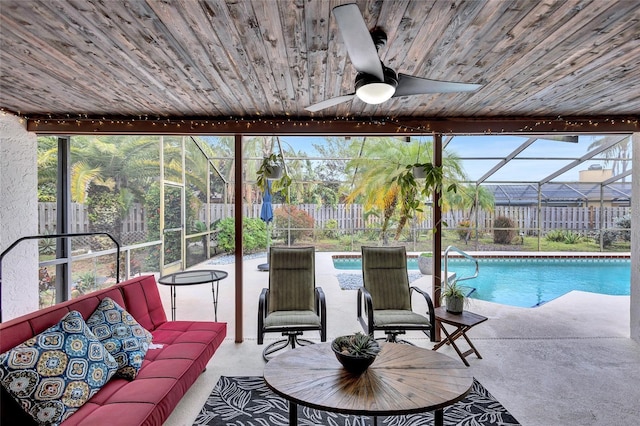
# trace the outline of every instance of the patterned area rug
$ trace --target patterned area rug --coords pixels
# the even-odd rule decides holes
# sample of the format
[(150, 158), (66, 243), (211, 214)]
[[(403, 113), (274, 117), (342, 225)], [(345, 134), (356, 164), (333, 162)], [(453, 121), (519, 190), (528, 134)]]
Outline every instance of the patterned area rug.
[[(224, 426), (267, 426), (288, 425), (288, 402), (275, 394), (268, 388), (261, 376), (236, 377), (222, 376), (211, 393), (193, 425)], [(516, 420), (478, 381), (474, 380), (472, 389), (465, 399), (444, 409), (444, 425), (449, 426), (482, 426), (497, 425), (504, 426), (520, 425)], [(373, 423), (370, 417), (338, 414), (298, 406), (299, 426), (371, 426)], [(420, 426), (433, 425), (433, 412), (428, 413), (383, 417), (378, 418), (378, 425), (391, 426)]]

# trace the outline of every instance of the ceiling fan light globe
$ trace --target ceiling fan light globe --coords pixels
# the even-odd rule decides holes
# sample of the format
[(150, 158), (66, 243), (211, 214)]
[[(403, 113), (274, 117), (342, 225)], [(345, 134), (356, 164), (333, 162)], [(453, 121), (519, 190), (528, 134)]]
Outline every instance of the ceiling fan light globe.
[(364, 84), (356, 89), (356, 96), (364, 102), (370, 104), (380, 104), (390, 99), (393, 95), (395, 93), (396, 87), (390, 84), (379, 82)]

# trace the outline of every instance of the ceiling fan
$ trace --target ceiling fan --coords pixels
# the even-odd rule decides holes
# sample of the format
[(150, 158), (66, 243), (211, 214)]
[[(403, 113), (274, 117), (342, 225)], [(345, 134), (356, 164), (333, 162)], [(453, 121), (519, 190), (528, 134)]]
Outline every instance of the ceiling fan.
[(314, 112), (351, 100), (356, 97), (369, 104), (378, 104), (386, 101), (393, 97), (433, 93), (445, 93), (471, 91), (479, 89), (483, 85), (433, 80), (397, 73), (382, 63), (378, 55), (378, 49), (386, 44), (387, 36), (384, 31), (377, 29), (370, 33), (356, 4), (345, 4), (332, 9), (347, 49), (350, 60), (358, 72), (355, 82), (355, 92), (350, 94), (328, 99), (305, 108), (307, 111)]

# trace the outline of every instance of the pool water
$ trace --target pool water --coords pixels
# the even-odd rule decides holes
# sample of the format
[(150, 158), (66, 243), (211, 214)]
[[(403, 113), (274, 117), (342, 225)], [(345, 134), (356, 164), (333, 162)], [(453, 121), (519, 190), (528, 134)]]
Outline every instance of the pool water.
[[(518, 307), (535, 307), (575, 290), (611, 295), (630, 295), (630, 276), (631, 270), (630, 259), (512, 259), (507, 258), (491, 259), (479, 258), (479, 277), (459, 283), (469, 288), (469, 297)], [(448, 266), (449, 272), (455, 272), (458, 277), (471, 276), (474, 271), (474, 263), (467, 260), (450, 259)], [(361, 269), (360, 258), (343, 259), (337, 258), (333, 260), (336, 269)], [(408, 259), (408, 269), (417, 269), (417, 259)]]

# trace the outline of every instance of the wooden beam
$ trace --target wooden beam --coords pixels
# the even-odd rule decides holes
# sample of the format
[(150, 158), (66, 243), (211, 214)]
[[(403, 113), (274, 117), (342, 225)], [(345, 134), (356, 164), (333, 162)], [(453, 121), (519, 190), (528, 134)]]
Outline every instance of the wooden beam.
[(243, 172), (242, 167), (243, 162), (242, 135), (236, 133), (235, 138), (235, 167), (234, 174), (235, 180), (234, 193), (235, 215), (234, 213), (235, 223), (235, 343), (239, 343), (243, 342), (243, 225), (243, 213), (242, 204), (243, 200), (242, 193)]
[(110, 117), (96, 118), (53, 118), (47, 117), (25, 118), (28, 131), (44, 135), (113, 134), (131, 135), (136, 134), (214, 135), (252, 135), (265, 134), (331, 136), (406, 135), (418, 135), (428, 133), (438, 133), (446, 135), (475, 135), (510, 134), (517, 135), (594, 133), (607, 134), (640, 132), (640, 116), (626, 117), (612, 116), (607, 117), (551, 118), (498, 118), (484, 119), (462, 118), (438, 119), (392, 118), (388, 117), (364, 119), (347, 117), (339, 117), (331, 119), (317, 119), (282, 117), (269, 118), (261, 117), (243, 119), (237, 118), (219, 117), (190, 119), (186, 118), (167, 118), (159, 119)]

